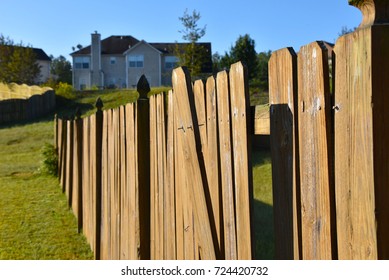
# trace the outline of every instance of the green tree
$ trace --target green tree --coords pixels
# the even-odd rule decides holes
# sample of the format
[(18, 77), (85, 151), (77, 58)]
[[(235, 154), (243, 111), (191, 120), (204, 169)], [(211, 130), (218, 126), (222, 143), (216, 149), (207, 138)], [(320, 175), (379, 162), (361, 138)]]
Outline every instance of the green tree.
[(189, 43), (185, 44), (176, 44), (174, 52), (176, 57), (178, 58), (178, 66), (186, 66), (190, 71), (193, 76), (197, 76), (201, 73), (202, 67), (207, 57), (207, 50), (201, 45), (196, 43), (205, 35), (206, 30), (206, 26), (202, 27), (198, 27), (198, 22), (201, 17), (200, 13), (195, 10), (192, 11), (192, 14), (189, 14), (187, 9), (186, 9), (183, 16), (179, 18), (184, 28), (178, 32), (182, 34), (183, 39)]
[(352, 28), (348, 28), (347, 26), (342, 26), (342, 27), (341, 31), (337, 34), (340, 36), (346, 35), (346, 34), (354, 32), (356, 29), (356, 27)]
[(12, 82), (20, 84), (25, 84), (32, 85), (38, 77), (40, 73), (40, 67), (36, 60), (36, 56), (32, 48), (28, 46), (25, 46), (21, 43), (16, 45), (11, 39), (0, 34), (0, 81), (6, 83), (10, 83)]
[(221, 63), (223, 67), (229, 68), (230, 65), (236, 62), (240, 61), (246, 65), (248, 69), (249, 80), (256, 78), (258, 74), (258, 63), (257, 54), (255, 50), (255, 41), (247, 34), (239, 36), (234, 46), (232, 46), (230, 52), (225, 54), (225, 56), (221, 59)]
[(268, 86), (269, 88), (268, 81), (268, 63), (270, 59), (272, 53), (269, 49), (268, 51), (258, 53), (258, 87), (263, 90), (268, 91)]
[(55, 58), (51, 55), (52, 60), (51, 67), (51, 74), (55, 75), (56, 82), (61, 82), (65, 83), (72, 84), (72, 68), (71, 64), (64, 56), (60, 55), (59, 57)]

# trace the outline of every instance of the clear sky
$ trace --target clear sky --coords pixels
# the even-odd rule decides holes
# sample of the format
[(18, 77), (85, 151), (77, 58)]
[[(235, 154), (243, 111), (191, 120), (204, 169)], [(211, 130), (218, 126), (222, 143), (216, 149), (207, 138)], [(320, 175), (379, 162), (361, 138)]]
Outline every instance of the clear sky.
[(301, 46), (317, 40), (323, 40), (334, 43), (343, 26), (350, 28), (356, 27), (360, 24), (362, 16), (359, 10), (348, 5), (348, 0), (239, 0), (232, 1), (226, 0), (167, 0), (161, 1), (143, 0), (30, 0), (0, 0), (0, 33), (11, 38), (17, 43), (22, 42), (44, 50), (48, 55), (52, 54), (56, 57), (62, 55), (70, 59), (69, 55), (72, 51), (72, 46), (79, 44), (85, 46), (90, 44), (90, 34), (97, 30), (104, 38), (114, 35), (131, 35), (140, 40), (142, 39), (148, 42), (182, 42), (182, 35), (177, 31), (182, 29), (182, 25), (178, 18), (184, 14), (185, 9), (198, 11), (202, 15), (199, 23), (200, 27), (206, 25), (206, 34), (200, 41), (212, 43), (212, 52), (222, 54), (229, 51), (232, 46), (240, 35), (249, 34), (256, 44), (256, 52), (292, 47), (297, 51)]

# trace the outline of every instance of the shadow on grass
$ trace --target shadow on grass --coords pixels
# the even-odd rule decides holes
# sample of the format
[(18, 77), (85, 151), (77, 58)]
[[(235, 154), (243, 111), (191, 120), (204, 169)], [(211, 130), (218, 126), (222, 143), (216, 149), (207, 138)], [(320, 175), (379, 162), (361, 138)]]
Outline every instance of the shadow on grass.
[(254, 188), (253, 216), (254, 244), (254, 259), (271, 260), (275, 258), (275, 249), (273, 212), (272, 201), (271, 156), (270, 149), (260, 148), (252, 148), (252, 157)]
[(274, 253), (274, 241), (273, 218), (273, 207), (260, 201), (255, 199), (253, 204), (254, 220), (253, 231), (254, 229), (254, 258), (261, 260), (273, 260), (275, 256)]

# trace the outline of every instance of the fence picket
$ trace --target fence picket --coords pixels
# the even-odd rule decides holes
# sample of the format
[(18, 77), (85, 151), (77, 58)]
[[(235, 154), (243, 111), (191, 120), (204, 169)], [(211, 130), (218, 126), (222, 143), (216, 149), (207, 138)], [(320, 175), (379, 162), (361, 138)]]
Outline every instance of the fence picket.
[(110, 187), (109, 174), (110, 169), (109, 160), (109, 144), (108, 139), (109, 131), (111, 123), (111, 110), (104, 110), (103, 115), (104, 123), (103, 121), (102, 142), (102, 189), (101, 224), (101, 259), (104, 260), (110, 259), (110, 216), (109, 185)]
[(352, 1), (352, 5), (362, 10), (363, 20), (359, 28), (354, 32), (341, 37), (336, 43), (334, 51), (336, 55), (335, 78), (335, 161), (336, 203), (339, 259), (389, 259), (389, 228), (388, 224), (389, 212), (388, 199), (389, 172), (388, 168), (389, 154), (387, 147), (389, 140), (388, 130), (389, 122), (387, 91), (389, 84), (388, 76), (389, 72), (389, 43), (387, 39), (389, 32), (388, 26), (383, 22), (388, 22), (388, 8), (387, 1), (365, 1)]
[(250, 260), (252, 256), (251, 236), (252, 232), (251, 227), (253, 190), (251, 154), (251, 140), (252, 130), (250, 126), (251, 119), (250, 114), (250, 104), (248, 90), (247, 70), (240, 61), (232, 65), (229, 73), (230, 81), (230, 110), (232, 127), (232, 142), (235, 202), (236, 221), (237, 257), (240, 260)]
[(217, 104), (219, 135), (220, 159), (220, 168), (223, 206), (224, 229), (225, 255), (225, 259), (230, 260), (237, 260), (237, 255), (235, 209), (233, 186), (233, 177), (232, 156), (231, 152), (232, 148), (231, 139), (230, 103), (229, 90), (229, 80), (227, 71), (218, 72), (216, 81), (217, 89)]
[(174, 140), (174, 102), (173, 92), (174, 91), (170, 90), (167, 95), (167, 137), (166, 160), (165, 197), (166, 201), (165, 206), (166, 213), (165, 217), (166, 221), (166, 225), (165, 236), (172, 242), (166, 242), (164, 250), (166, 255), (165, 256), (167, 260), (173, 260), (177, 258), (176, 249), (177, 251), (176, 238), (175, 203), (175, 199), (176, 189), (174, 180), (175, 176), (175, 170), (174, 161), (175, 153), (174, 148), (175, 144)]
[(67, 126), (67, 137), (66, 164), (66, 172), (65, 177), (66, 175), (65, 186), (65, 191), (68, 202), (68, 206), (71, 207), (72, 198), (73, 184), (73, 163), (74, 159), (73, 158), (74, 140), (73, 131), (74, 131), (73, 120), (69, 120), (66, 124)]
[(219, 174), (220, 170), (219, 165), (218, 126), (217, 111), (217, 94), (215, 78), (212, 76), (207, 79), (206, 86), (206, 94), (207, 140), (206, 152), (207, 156), (205, 161), (206, 165), (206, 172), (210, 196), (212, 213), (214, 224), (216, 238), (215, 242), (216, 254), (218, 259), (222, 259), (224, 255), (224, 245), (223, 214), (221, 202), (222, 200), (221, 184)]
[(82, 126), (83, 122), (79, 115), (74, 122), (74, 129), (73, 127), (74, 134), (73, 165), (73, 182), (72, 187), (73, 185), (72, 198), (72, 208), (78, 222), (78, 230), (81, 231), (82, 225), (82, 141), (83, 143), (82, 136)]
[(285, 48), (272, 53), (269, 63), (269, 95), (270, 103), (271, 141), (273, 192), (273, 199), (275, 230), (275, 238), (277, 241), (275, 245), (275, 257), (278, 259), (300, 259), (301, 245), (301, 229), (300, 194), (298, 153), (297, 104), (297, 56), (292, 48)]
[(300, 166), (302, 222), (302, 259), (332, 259), (334, 252), (333, 246), (335, 239), (332, 235), (333, 217), (331, 217), (331, 208), (334, 202), (332, 195), (333, 190), (331, 138), (330, 127), (330, 104), (328, 54), (324, 46), (319, 42), (314, 42), (301, 48), (298, 57), (298, 100), (299, 154)]
[(196, 236), (199, 242), (201, 259), (215, 259), (215, 251), (209, 219), (204, 191), (202, 172), (197, 154), (198, 152), (196, 144), (199, 140), (199, 134), (195, 134), (198, 125), (194, 107), (194, 103), (192, 90), (187, 69), (183, 68), (174, 69), (172, 80), (175, 91), (175, 102), (177, 103), (176, 119), (179, 126), (177, 129), (178, 153), (182, 153), (184, 157), (182, 162), (186, 168), (186, 173), (190, 174), (191, 196), (194, 206), (194, 223), (203, 226), (196, 227), (197, 231)]

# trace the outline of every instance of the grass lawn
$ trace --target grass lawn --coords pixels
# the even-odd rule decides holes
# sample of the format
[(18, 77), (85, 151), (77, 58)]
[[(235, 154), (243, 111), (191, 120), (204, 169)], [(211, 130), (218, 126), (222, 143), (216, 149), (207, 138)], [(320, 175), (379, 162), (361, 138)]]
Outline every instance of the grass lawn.
[(271, 166), (271, 159), (270, 150), (253, 150), (252, 160), (253, 162), (253, 176), (254, 198), (254, 232), (255, 258), (258, 259), (266, 259), (264, 260), (274, 259), (274, 237), (273, 224), (272, 189)]
[(42, 121), (36, 123), (21, 125), (15, 125), (11, 127), (0, 127), (0, 242), (0, 259), (22, 259), (26, 260), (55, 259), (93, 259), (93, 254), (83, 235), (78, 233), (76, 219), (68, 207), (66, 198), (59, 185), (57, 177), (41, 174), (39, 170), (43, 159), (41, 150), (45, 143), (51, 143), (53, 139), (53, 121)]
[[(77, 222), (72, 212), (68, 208), (66, 199), (56, 177), (46, 175), (39, 171), (43, 160), (42, 149), (46, 143), (52, 143), (54, 130), (53, 121), (53, 115), (34, 123), (0, 126), (0, 259), (30, 259), (34, 260), (43, 259), (93, 259), (93, 254), (83, 235), (77, 232)], [(274, 253), (270, 151), (254, 151), (253, 155), (254, 205), (255, 259), (274, 259)], [(137, 95), (136, 91), (126, 91), (104, 92), (91, 91), (84, 93), (76, 93), (72, 96), (62, 96), (58, 98), (60, 106), (57, 113), (61, 116), (68, 116), (74, 114), (76, 108), (80, 108), (84, 116), (92, 114), (95, 110), (93, 105), (99, 96), (104, 102), (104, 109), (113, 108), (136, 99)], [(157, 89), (153, 92), (161, 92), (169, 89)]]

